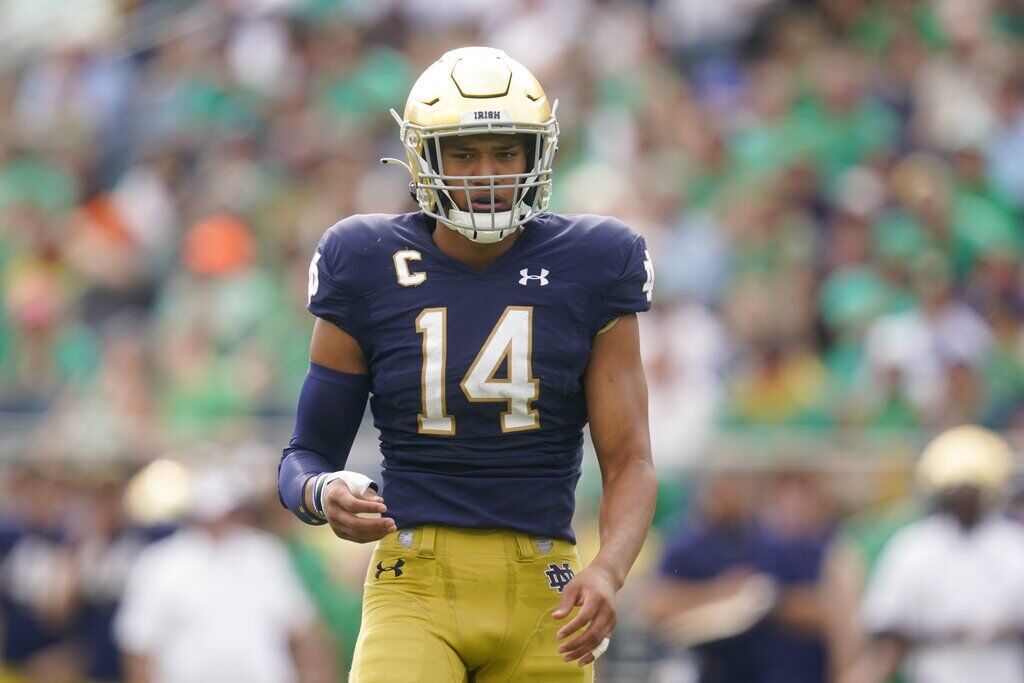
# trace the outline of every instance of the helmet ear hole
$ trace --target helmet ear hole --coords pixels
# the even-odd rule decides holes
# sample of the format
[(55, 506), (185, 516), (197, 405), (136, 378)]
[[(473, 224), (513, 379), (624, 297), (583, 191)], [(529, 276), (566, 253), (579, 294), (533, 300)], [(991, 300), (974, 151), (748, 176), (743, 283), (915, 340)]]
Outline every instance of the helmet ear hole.
[[(525, 136), (525, 145), (524, 153), (528, 164), (527, 173), (534, 174), (538, 171), (539, 161), (536, 156), (536, 151), (538, 147), (538, 141), (535, 135)], [(531, 205), (536, 192), (536, 188), (529, 188), (523, 193), (522, 200)]]
[(442, 156), (442, 147), (440, 137), (433, 137), (425, 141), (425, 146), (429, 145), (433, 145), (433, 159), (430, 161), (434, 171), (441, 175), (444, 175), (444, 166)]
[[(542, 148), (543, 136), (540, 132), (536, 134), (526, 136), (525, 151), (527, 163), (532, 165), (526, 170), (532, 178), (538, 178), (543, 169), (544, 161)], [(527, 189), (523, 194), (521, 201), (528, 205), (534, 204), (538, 189), (535, 185)]]

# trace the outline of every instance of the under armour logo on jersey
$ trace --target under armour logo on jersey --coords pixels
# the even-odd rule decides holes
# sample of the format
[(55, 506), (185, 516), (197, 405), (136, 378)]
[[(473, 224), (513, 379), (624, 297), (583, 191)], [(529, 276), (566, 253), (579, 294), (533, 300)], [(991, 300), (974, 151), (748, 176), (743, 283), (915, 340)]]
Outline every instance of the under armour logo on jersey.
[(394, 565), (390, 567), (384, 567), (381, 561), (377, 565), (377, 570), (375, 574), (375, 579), (379, 580), (382, 574), (389, 572), (393, 572), (395, 577), (400, 577), (403, 573), (401, 567), (405, 565), (404, 560), (398, 559)]
[(518, 284), (526, 286), (530, 280), (538, 280), (541, 286), (545, 286), (549, 284), (549, 280), (547, 278), (549, 271), (542, 268), (540, 271), (540, 275), (532, 275), (529, 273), (529, 269), (525, 268), (520, 271), (521, 277)]
[(556, 590), (561, 594), (568, 583), (574, 578), (574, 572), (568, 563), (563, 563), (560, 567), (553, 563), (548, 565), (548, 570), (544, 572), (549, 581), (549, 587)]

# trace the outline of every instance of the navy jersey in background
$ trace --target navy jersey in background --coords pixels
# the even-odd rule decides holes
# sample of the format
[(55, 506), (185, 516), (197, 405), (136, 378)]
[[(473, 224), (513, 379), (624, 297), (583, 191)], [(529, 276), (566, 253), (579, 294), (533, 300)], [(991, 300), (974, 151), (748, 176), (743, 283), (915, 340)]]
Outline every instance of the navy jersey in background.
[(2, 638), (0, 661), (16, 666), (22, 665), (34, 655), (58, 642), (67, 635), (67, 625), (51, 623), (42, 616), (51, 592), (70, 561), (70, 556), (62, 533), (53, 530), (36, 528), (30, 525), (7, 524), (0, 528), (0, 634)]
[[(751, 524), (728, 533), (697, 521), (667, 545), (660, 571), (663, 578), (699, 582), (711, 581), (729, 570), (743, 569), (764, 574), (774, 580), (781, 591), (793, 588), (815, 586), (820, 579), (821, 568), (830, 538), (829, 532), (806, 537), (783, 537), (757, 524)], [(827, 680), (825, 643), (820, 635), (799, 633), (787, 628), (770, 616), (745, 632), (727, 638), (702, 644), (694, 649), (701, 666), (701, 683), (822, 683)]]
[[(827, 670), (828, 666), (825, 639), (821, 634), (802, 633), (776, 625), (766, 631), (764, 640), (760, 643), (763, 680), (767, 683), (824, 683), (828, 678)], [(765, 542), (761, 568), (774, 579), (781, 590), (792, 588), (813, 588), (819, 584), (825, 557), (832, 539), (831, 530), (805, 536), (787, 537), (767, 530), (762, 535)]]
[(123, 676), (120, 652), (114, 640), (112, 625), (129, 575), (144, 548), (174, 532), (175, 528), (168, 525), (148, 528), (124, 527), (109, 538), (91, 538), (80, 544), (75, 555), (79, 585), (79, 611), (73, 628), (74, 636), (82, 647), (86, 675), (93, 680), (121, 680)]
[(309, 311), (348, 332), (360, 344), (369, 365), (372, 410), (383, 456), (383, 496), (399, 528), (435, 524), (475, 528), (502, 528), (575, 541), (571, 523), (582, 455), (582, 429), (587, 421), (582, 379), (595, 335), (618, 316), (649, 309), (654, 271), (643, 238), (618, 221), (607, 217), (544, 214), (527, 224), (511, 248), (482, 273), (442, 253), (432, 239), (433, 221), (421, 214), (352, 216), (326, 231), (310, 267)]
[[(667, 544), (660, 568), (660, 574), (666, 579), (693, 582), (708, 582), (731, 570), (760, 571), (765, 553), (765, 542), (757, 527), (749, 526), (727, 532), (696, 520)], [(748, 630), (730, 637), (702, 644), (694, 648), (700, 667), (700, 683), (764, 683), (760, 643), (764, 640), (767, 629), (763, 622)]]

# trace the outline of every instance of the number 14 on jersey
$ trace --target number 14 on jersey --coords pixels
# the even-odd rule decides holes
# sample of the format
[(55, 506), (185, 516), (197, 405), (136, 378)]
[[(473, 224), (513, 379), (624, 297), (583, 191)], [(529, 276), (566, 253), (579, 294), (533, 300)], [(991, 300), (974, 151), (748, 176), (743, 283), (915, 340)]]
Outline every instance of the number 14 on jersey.
[[(503, 434), (540, 428), (540, 415), (531, 405), (539, 396), (540, 381), (532, 376), (532, 307), (508, 306), (497, 321), (459, 386), (469, 402), (504, 402), (508, 408), (500, 414), (500, 427)], [(447, 308), (426, 308), (416, 317), (416, 330), (422, 337), (421, 411), (418, 417), (418, 431), (423, 434), (452, 435), (456, 434), (456, 417), (447, 413), (445, 397), (447, 346)], [(494, 378), (502, 363), (506, 363), (507, 377), (500, 379)]]

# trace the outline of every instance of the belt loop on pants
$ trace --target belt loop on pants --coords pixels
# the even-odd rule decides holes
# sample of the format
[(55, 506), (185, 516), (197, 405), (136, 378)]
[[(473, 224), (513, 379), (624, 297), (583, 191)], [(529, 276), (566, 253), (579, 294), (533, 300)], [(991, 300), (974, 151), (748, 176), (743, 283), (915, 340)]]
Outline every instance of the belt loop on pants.
[(518, 556), (517, 561), (522, 562), (532, 562), (536, 556), (533, 537), (516, 531), (515, 536), (518, 549)]
[(420, 538), (419, 547), (417, 553), (417, 557), (431, 559), (435, 557), (435, 545), (436, 527), (428, 525), (420, 528)]

